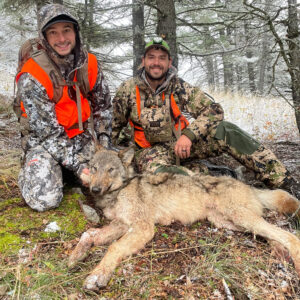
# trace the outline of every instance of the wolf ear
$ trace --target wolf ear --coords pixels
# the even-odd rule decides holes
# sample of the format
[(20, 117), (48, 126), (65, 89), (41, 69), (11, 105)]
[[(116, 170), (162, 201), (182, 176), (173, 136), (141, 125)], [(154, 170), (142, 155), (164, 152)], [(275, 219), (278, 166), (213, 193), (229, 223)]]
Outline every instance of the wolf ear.
[(119, 151), (118, 155), (122, 162), (125, 167), (127, 167), (132, 163), (134, 156), (135, 151), (133, 147), (129, 147)]

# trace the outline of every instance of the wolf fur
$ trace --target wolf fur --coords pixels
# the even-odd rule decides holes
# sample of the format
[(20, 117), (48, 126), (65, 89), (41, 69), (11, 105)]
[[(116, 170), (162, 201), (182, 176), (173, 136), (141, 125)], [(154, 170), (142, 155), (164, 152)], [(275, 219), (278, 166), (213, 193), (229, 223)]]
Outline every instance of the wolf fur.
[(206, 175), (185, 176), (177, 174), (168, 176), (157, 182), (166, 181), (155, 185), (147, 175), (137, 175), (131, 165), (134, 155), (134, 150), (130, 148), (118, 153), (114, 151), (103, 149), (98, 150), (90, 164), (90, 174), (83, 180), (88, 181), (91, 192), (95, 195), (96, 205), (102, 209), (105, 217), (112, 220), (110, 224), (102, 228), (93, 228), (84, 233), (76, 247), (69, 258), (69, 267), (73, 266), (79, 261), (85, 258), (89, 249), (94, 246), (112, 243), (101, 261), (86, 279), (84, 285), (85, 289), (96, 291), (106, 286), (115, 269), (124, 258), (138, 252), (154, 237), (154, 224), (170, 225), (173, 221), (179, 221), (184, 224), (206, 219), (213, 223), (216, 227), (242, 231), (249, 231), (281, 245), (287, 249), (294, 263), (297, 272), (300, 277), (300, 241), (295, 235), (265, 221), (262, 216), (264, 208), (291, 214), (297, 211), (299, 207), (299, 203), (295, 197), (282, 190), (262, 190), (251, 187), (239, 181), (229, 177), (214, 177)]

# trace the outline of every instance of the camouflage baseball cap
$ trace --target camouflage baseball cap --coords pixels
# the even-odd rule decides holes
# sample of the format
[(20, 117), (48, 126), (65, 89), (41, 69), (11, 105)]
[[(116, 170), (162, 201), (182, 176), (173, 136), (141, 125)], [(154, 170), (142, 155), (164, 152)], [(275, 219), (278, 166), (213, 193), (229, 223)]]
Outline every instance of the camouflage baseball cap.
[(146, 54), (149, 49), (156, 47), (164, 49), (170, 56), (170, 48), (167, 42), (160, 37), (154, 37), (153, 39), (146, 44), (144, 54)]

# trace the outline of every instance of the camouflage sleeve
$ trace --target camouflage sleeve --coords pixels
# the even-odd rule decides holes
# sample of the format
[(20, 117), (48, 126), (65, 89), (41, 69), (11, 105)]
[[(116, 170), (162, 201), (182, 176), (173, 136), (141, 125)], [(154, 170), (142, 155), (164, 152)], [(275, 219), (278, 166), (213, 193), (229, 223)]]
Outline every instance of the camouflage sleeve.
[(96, 133), (98, 139), (102, 145), (107, 147), (110, 141), (111, 137), (112, 112), (111, 100), (109, 88), (107, 83), (104, 77), (101, 66), (98, 60), (98, 73), (96, 83), (92, 91), (90, 92), (88, 97), (92, 104), (92, 108), (94, 121), (94, 125)]
[(199, 139), (201, 136), (204, 137), (223, 120), (224, 114), (223, 110), (220, 104), (216, 103), (211, 99), (202, 91), (197, 87), (193, 87), (187, 83), (180, 79), (180, 90), (177, 91), (179, 95), (181, 107), (183, 107), (182, 113), (187, 112), (187, 114), (191, 116), (190, 124), (187, 128), (183, 130), (183, 134), (187, 136), (193, 141)]
[(82, 163), (87, 163), (81, 160), (80, 152), (82, 149), (82, 145), (78, 139), (69, 139), (62, 126), (57, 121), (55, 109), (55, 104), (51, 102), (46, 92), (45, 88), (28, 73), (24, 73), (20, 78), (18, 82), (18, 96), (23, 102), (29, 124), (29, 136), (28, 136), (26, 148), (31, 148), (40, 145), (49, 152), (54, 159), (69, 169), (76, 172)]
[(112, 132), (112, 141), (115, 146), (122, 129), (127, 126), (130, 113), (130, 96), (128, 93), (125, 83), (123, 83), (118, 89), (113, 100), (113, 111)]

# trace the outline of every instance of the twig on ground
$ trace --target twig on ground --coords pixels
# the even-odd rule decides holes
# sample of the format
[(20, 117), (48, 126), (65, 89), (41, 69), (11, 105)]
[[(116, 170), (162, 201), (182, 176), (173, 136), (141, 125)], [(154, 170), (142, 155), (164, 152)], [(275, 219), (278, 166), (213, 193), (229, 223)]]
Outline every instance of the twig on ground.
[(233, 297), (229, 288), (224, 278), (223, 277), (222, 282), (223, 286), (225, 290), (226, 295), (228, 300), (234, 300), (234, 297)]

